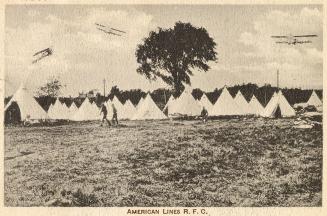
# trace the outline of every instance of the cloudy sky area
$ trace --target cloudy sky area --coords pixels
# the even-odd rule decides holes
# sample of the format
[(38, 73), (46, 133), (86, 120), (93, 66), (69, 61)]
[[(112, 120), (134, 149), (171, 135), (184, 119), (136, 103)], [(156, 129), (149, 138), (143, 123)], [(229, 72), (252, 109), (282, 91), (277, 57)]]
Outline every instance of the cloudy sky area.
[[(55, 5), (51, 6), (22, 5), (20, 6), (6, 6), (5, 35), (5, 94), (10, 95), (15, 92), (21, 82), (26, 81), (28, 87), (34, 91), (51, 76), (59, 77), (66, 86), (62, 94), (74, 96), (80, 91), (86, 91), (92, 89), (101, 89), (104, 77), (108, 86), (117, 85), (122, 89), (143, 88), (145, 91), (167, 86), (160, 81), (150, 82), (144, 77), (136, 73), (137, 65), (135, 55), (135, 48), (149, 32), (159, 27), (167, 28), (172, 27), (176, 21), (189, 22), (195, 26), (206, 28), (217, 44), (218, 63), (210, 63), (211, 69), (207, 73), (199, 72), (191, 79), (193, 88), (199, 88), (209, 91), (223, 86), (250, 82), (260, 84), (269, 83), (276, 86), (276, 70), (280, 69), (280, 83), (282, 87), (322, 88), (323, 64), (322, 43), (322, 7), (317, 5), (295, 6), (225, 6), (221, 5), (199, 6), (168, 6), (154, 5), (143, 6), (139, 5), (107, 6), (66, 6)], [(270, 35), (288, 35), (319, 34), (319, 38), (313, 38), (313, 43), (294, 46), (283, 44), (275, 44)], [(94, 22), (101, 23), (127, 31), (126, 37), (118, 37), (107, 35), (95, 28)], [(33, 53), (51, 46), (55, 52), (52, 56), (44, 59), (37, 64), (31, 65)]]

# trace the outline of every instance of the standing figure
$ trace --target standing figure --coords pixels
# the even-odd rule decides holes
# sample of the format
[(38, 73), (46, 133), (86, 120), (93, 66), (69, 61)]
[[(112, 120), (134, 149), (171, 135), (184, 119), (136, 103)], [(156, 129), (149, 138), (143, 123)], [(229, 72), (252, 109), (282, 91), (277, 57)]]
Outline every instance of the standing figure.
[(107, 118), (107, 112), (108, 114), (107, 109), (104, 103), (102, 103), (100, 111), (100, 116), (102, 112), (103, 114), (103, 115), (102, 119), (101, 124), (102, 127), (103, 123), (105, 119), (108, 124), (108, 126), (111, 126), (111, 124), (109, 120)]
[(204, 123), (207, 121), (208, 116), (208, 112), (205, 108), (204, 106), (201, 112), (201, 117)]
[(113, 124), (116, 122), (117, 126), (118, 124), (117, 110), (114, 105), (115, 104), (112, 104), (113, 114), (112, 120)]

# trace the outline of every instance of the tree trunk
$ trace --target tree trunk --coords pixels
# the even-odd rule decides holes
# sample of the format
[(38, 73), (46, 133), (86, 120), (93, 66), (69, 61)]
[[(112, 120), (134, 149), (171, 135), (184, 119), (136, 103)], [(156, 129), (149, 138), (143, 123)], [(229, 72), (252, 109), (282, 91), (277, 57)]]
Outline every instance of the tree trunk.
[(181, 92), (181, 87), (180, 89), (181, 84), (181, 82), (180, 84), (177, 80), (173, 82), (175, 83), (174, 84), (175, 96), (179, 96)]
[(180, 73), (179, 75), (178, 69), (175, 69), (175, 70), (172, 74), (174, 82), (174, 86), (175, 96), (179, 96), (181, 94), (182, 88), (182, 83), (180, 77)]
[(181, 93), (182, 87), (181, 89), (182, 82), (181, 84), (180, 78), (178, 74), (179, 73), (175, 73), (177, 74), (175, 78), (174, 79), (174, 87), (176, 96), (179, 96)]

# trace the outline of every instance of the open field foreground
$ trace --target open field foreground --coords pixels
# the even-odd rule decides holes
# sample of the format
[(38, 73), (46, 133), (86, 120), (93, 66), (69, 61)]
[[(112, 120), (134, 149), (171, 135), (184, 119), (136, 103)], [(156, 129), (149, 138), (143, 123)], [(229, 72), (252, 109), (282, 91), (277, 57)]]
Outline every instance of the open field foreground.
[(6, 206), (187, 206), (321, 206), (322, 174), (322, 128), (302, 129), (293, 129), (294, 119), (275, 119), (249, 118), (247, 119), (222, 119), (210, 121), (206, 124), (196, 121), (123, 121), (119, 127), (99, 127), (99, 122), (72, 123), (67, 125), (51, 127), (9, 127), (5, 129), (5, 194), (4, 198)]

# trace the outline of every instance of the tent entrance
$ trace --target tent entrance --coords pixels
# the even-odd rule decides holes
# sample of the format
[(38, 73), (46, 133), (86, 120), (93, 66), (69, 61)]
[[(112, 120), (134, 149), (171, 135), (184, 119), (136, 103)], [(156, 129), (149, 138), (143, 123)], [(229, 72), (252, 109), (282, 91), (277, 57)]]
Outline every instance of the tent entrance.
[(281, 118), (282, 116), (280, 106), (278, 105), (276, 109), (274, 114), (274, 118)]
[(17, 103), (16, 102), (12, 102), (10, 106), (9, 106), (5, 112), (5, 124), (13, 124), (20, 123), (21, 121), (21, 114), (20, 109)]

